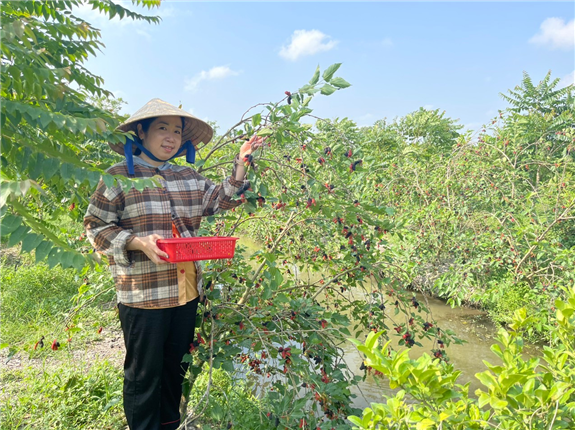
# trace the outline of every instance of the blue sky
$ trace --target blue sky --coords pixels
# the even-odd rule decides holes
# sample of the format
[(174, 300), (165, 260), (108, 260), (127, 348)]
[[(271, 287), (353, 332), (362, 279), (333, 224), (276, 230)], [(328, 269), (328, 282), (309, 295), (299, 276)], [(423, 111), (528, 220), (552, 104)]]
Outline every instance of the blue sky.
[(311, 104), (315, 115), (324, 118), (348, 117), (364, 127), (384, 118), (391, 120), (423, 107), (444, 110), (468, 129), (478, 129), (507, 106), (499, 94), (519, 84), (525, 70), (536, 83), (549, 71), (565, 85), (574, 83), (575, 6), (573, 2), (209, 2), (164, 1), (160, 8), (147, 12), (163, 18), (159, 25), (123, 20), (106, 21), (95, 12), (83, 8), (77, 13), (101, 31), (106, 48), (87, 62), (87, 67), (105, 80), (104, 87), (126, 101), (124, 113), (132, 113), (152, 98), (158, 97), (183, 108), (200, 118), (217, 121), (221, 132), (237, 122), (248, 108), (258, 103), (281, 100), (286, 90), (294, 91), (309, 81), (318, 64), (323, 69), (334, 63), (343, 63), (337, 74), (353, 85), (328, 97), (318, 95)]

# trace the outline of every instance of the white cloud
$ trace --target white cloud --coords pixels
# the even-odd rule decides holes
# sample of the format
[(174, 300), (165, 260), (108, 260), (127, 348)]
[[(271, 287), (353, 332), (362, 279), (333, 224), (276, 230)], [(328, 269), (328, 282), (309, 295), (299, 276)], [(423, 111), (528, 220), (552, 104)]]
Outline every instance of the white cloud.
[(153, 40), (152, 39), (152, 36), (147, 32), (141, 29), (136, 29), (136, 33), (141, 36), (142, 36), (149, 41)]
[(570, 85), (574, 85), (575, 83), (575, 69), (574, 71), (568, 74), (562, 78), (559, 84), (560, 88), (562, 88), (566, 87)]
[(176, 16), (176, 12), (174, 8), (170, 7), (161, 7), (158, 12), (159, 15), (163, 18), (173, 17)]
[(538, 45), (545, 46), (549, 46), (553, 49), (571, 49), (575, 44), (575, 19), (565, 23), (564, 19), (555, 17), (544, 20), (540, 27), (540, 32), (531, 38), (528, 42)]
[(232, 76), (237, 76), (240, 72), (232, 70), (227, 66), (216, 66), (207, 71), (202, 71), (194, 76), (193, 78), (185, 80), (185, 85), (184, 89), (187, 91), (195, 91), (200, 83), (207, 80), (217, 80), (226, 78)]
[(295, 61), (299, 58), (305, 56), (313, 55), (317, 53), (331, 50), (336, 46), (338, 42), (330, 39), (330, 37), (318, 30), (295, 30), (291, 37), (291, 43), (287, 46), (283, 46), (278, 54), (284, 58), (291, 61)]
[(388, 36), (381, 41), (381, 45), (385, 47), (390, 47), (394, 45), (392, 40)]

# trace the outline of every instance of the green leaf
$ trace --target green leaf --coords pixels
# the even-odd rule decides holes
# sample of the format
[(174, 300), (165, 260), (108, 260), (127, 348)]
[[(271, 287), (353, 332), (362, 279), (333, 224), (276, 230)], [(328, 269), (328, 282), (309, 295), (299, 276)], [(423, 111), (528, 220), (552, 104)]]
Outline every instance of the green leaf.
[(118, 404), (122, 401), (122, 398), (118, 396), (113, 398), (104, 406), (103, 411), (104, 412)]
[(254, 127), (258, 126), (261, 122), (261, 114), (257, 113), (259, 114), (255, 114), (252, 118), (252, 123), (253, 127)]
[(325, 95), (329, 95), (333, 94), (336, 90), (336, 88), (328, 84), (325, 84), (321, 89), (321, 94)]
[(102, 179), (105, 184), (108, 188), (112, 188), (114, 185), (115, 180), (113, 176), (108, 174), (104, 174), (102, 177)]
[[(100, 172), (96, 171), (89, 171), (87, 175), (88, 176), (88, 180), (90, 184), (92, 187), (96, 187), (100, 180), (101, 175)], [(138, 191), (142, 191), (145, 186), (142, 188), (143, 189)]]
[(59, 160), (52, 158), (46, 158), (42, 164), (42, 172), (44, 176), (45, 179), (48, 180), (52, 178), (60, 168), (60, 164)]
[(266, 300), (271, 297), (273, 291), (272, 290), (269, 285), (265, 285), (263, 288), (263, 293), (262, 291), (261, 299)]
[(330, 84), (338, 88), (346, 88), (350, 86), (352, 85), (350, 84), (342, 78), (338, 77), (334, 77), (330, 82)]
[(56, 265), (60, 263), (60, 258), (63, 252), (63, 250), (59, 248), (53, 248), (49, 253), (47, 263), (50, 268), (52, 268), (56, 266)]
[(46, 129), (48, 125), (49, 125), (51, 121), (51, 117), (50, 114), (49, 114), (44, 111), (38, 110), (39, 115), (38, 119), (42, 128), (42, 129)]
[(425, 430), (433, 426), (434, 426), (435, 422), (428, 418), (425, 418), (417, 423), (416, 426), (416, 430)]
[(305, 94), (312, 95), (319, 91), (318, 89), (313, 87), (313, 86), (306, 84), (298, 90), (301, 93)]
[(274, 267), (269, 267), (269, 272), (271, 276), (271, 280), (270, 284), (273, 289), (276, 289), (278, 286), (282, 284), (283, 280), (283, 276), (280, 271), (280, 270)]
[(28, 180), (20, 181), (19, 184), (19, 189), (21, 196), (25, 197), (33, 182), (28, 179)]
[(264, 128), (255, 133), (258, 135), (256, 136), (265, 137), (270, 136), (274, 133), (272, 129), (268, 128)]
[(493, 408), (497, 409), (501, 409), (505, 408), (508, 404), (508, 402), (495, 396), (491, 396), (490, 399), (490, 403)]
[[(378, 338), (383, 334), (385, 333), (384, 331), (380, 331), (376, 333), (370, 331), (370, 332), (367, 337), (365, 342), (365, 346), (369, 349), (373, 349), (375, 345), (376, 346)], [(386, 348), (389, 342), (383, 347)]]
[(43, 240), (43, 236), (33, 233), (29, 233), (29, 234), (25, 236), (22, 242), (22, 248), (21, 248), (23, 252), (28, 252), (28, 253), (35, 249), (42, 241)]
[(323, 78), (326, 82), (330, 82), (331, 79), (337, 70), (338, 70), (342, 63), (335, 63), (327, 68), (324, 72), (322, 76)]
[(10, 214), (8, 214), (2, 219), (0, 232), (2, 236), (6, 236), (10, 234), (16, 230), (22, 223), (22, 219), (20, 217)]
[(235, 369), (233, 364), (232, 361), (228, 360), (224, 360), (221, 367), (226, 371), (229, 373), (233, 373)]
[(38, 263), (46, 258), (46, 257), (52, 248), (53, 247), (52, 243), (46, 241), (42, 241), (36, 248), (36, 263)]
[(247, 213), (255, 213), (257, 210), (256, 204), (255, 203), (251, 201), (253, 199), (251, 199), (245, 202), (244, 204), (244, 208)]
[(12, 193), (12, 191), (6, 183), (2, 183), (0, 186), (0, 207), (5, 208), (8, 198)]
[(84, 267), (86, 263), (86, 259), (85, 258), (82, 254), (78, 253), (73, 256), (72, 263), (72, 267), (79, 271)]
[(351, 334), (347, 327), (340, 327), (339, 330), (341, 333), (347, 336), (351, 336)]
[(310, 85), (314, 85), (318, 83), (320, 74), (320, 69), (319, 65), (318, 65), (314, 74), (312, 78), (309, 82)]
[(67, 163), (63, 163), (60, 170), (60, 174), (63, 180), (66, 182), (71, 179), (74, 172), (74, 166), (71, 165)]
[(210, 413), (211, 417), (217, 421), (221, 420), (224, 418), (225, 412), (221, 405), (219, 403), (215, 402), (214, 402), (211, 408)]
[(260, 196), (266, 197), (269, 193), (267, 186), (265, 184), (261, 184), (258, 189), (258, 192), (262, 195)]
[(289, 298), (284, 293), (280, 293), (275, 297), (274, 301), (276, 304), (289, 303)]
[(25, 236), (29, 230), (29, 227), (25, 225), (20, 225), (10, 236), (8, 242), (8, 247), (10, 247), (14, 246), (20, 242)]
[(488, 371), (484, 371), (486, 372), (476, 373), (475, 375), (477, 379), (479, 379), (482, 384), (487, 387), (491, 389), (495, 387), (497, 383), (495, 379), (492, 374)]
[(60, 264), (61, 264), (63, 268), (67, 268), (72, 267), (72, 263), (74, 255), (74, 254), (68, 251), (65, 251), (61, 254), (60, 259)]

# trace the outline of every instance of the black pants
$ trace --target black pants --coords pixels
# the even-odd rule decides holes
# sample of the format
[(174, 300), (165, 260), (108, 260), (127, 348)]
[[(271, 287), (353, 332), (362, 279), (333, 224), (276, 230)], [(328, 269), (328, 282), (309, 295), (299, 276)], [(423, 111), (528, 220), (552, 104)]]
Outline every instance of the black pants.
[(183, 306), (165, 309), (138, 309), (119, 304), (119, 312), (126, 350), (124, 366), (124, 385), (123, 389), (124, 409), (130, 430), (175, 430), (180, 424), (180, 414), (179, 409), (182, 392), (182, 383), (188, 364), (182, 362), (183, 355), (188, 352), (194, 337), (195, 322), (199, 299), (195, 299)]

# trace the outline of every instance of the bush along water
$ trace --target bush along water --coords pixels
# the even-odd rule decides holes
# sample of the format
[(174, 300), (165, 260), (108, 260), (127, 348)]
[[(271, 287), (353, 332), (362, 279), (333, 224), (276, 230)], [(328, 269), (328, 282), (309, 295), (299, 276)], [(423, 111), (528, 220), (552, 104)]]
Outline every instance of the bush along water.
[(517, 430), (530, 429), (571, 429), (575, 427), (575, 287), (565, 291), (565, 299), (555, 301), (556, 310), (549, 323), (550, 344), (544, 347), (542, 357), (525, 360), (522, 355), (524, 345), (523, 336), (537, 321), (536, 317), (528, 315), (524, 308), (515, 311), (509, 330), (500, 329), (497, 341), (491, 348), (502, 364), (495, 366), (484, 360), (486, 370), (475, 375), (482, 385), (472, 397), (469, 392), (469, 384), (456, 384), (459, 373), (453, 366), (426, 354), (416, 360), (410, 359), (408, 349), (397, 351), (391, 349), (389, 340), (381, 347), (378, 340), (385, 332), (371, 333), (364, 343), (354, 341), (360, 351), (365, 354), (367, 365), (389, 379), (391, 387), (400, 389), (394, 396), (387, 397), (384, 403), (374, 403), (363, 411), (362, 416), (349, 416), (356, 429), (414, 429), (418, 430), (447, 428), (452, 429), (487, 429), (500, 428)]

